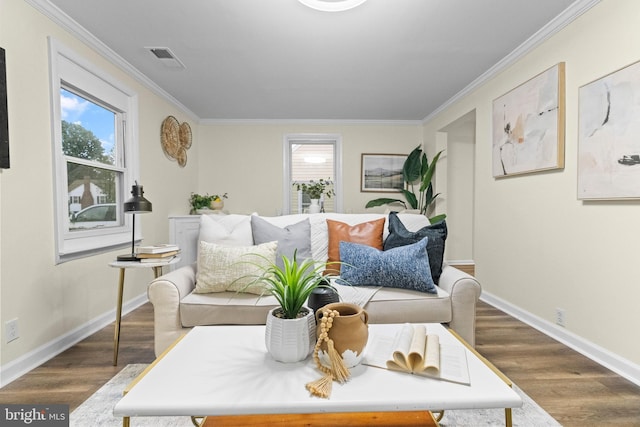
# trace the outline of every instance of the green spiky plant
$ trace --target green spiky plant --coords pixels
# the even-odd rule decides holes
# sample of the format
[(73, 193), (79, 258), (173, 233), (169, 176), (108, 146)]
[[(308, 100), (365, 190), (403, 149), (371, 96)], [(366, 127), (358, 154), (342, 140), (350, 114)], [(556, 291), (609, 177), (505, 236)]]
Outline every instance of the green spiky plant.
[[(432, 179), (436, 169), (437, 162), (444, 149), (436, 154), (430, 163), (419, 145), (409, 155), (405, 161), (403, 167), (403, 178), (406, 188), (401, 190), (405, 200), (389, 198), (380, 198), (369, 201), (366, 205), (366, 208), (376, 207), (388, 204), (401, 204), (406, 209), (414, 209), (419, 210), (421, 214), (426, 215), (429, 208), (435, 201), (439, 194), (434, 194)], [(442, 214), (429, 218), (431, 223), (435, 223), (445, 218), (446, 214)], [(417, 194), (415, 191), (417, 185), (418, 189)]]
[(322, 287), (334, 288), (330, 285), (329, 279), (335, 276), (320, 274), (327, 264), (335, 264), (335, 262), (316, 265), (312, 259), (306, 259), (301, 262), (297, 261), (297, 251), (295, 251), (292, 259), (282, 254), (283, 267), (281, 267), (265, 257), (260, 256), (267, 261), (267, 265), (253, 264), (261, 270), (261, 274), (254, 277), (247, 287), (261, 282), (265, 287), (265, 293), (273, 295), (279, 303), (281, 310), (281, 317), (285, 319), (295, 319), (299, 316), (306, 301), (313, 290)]

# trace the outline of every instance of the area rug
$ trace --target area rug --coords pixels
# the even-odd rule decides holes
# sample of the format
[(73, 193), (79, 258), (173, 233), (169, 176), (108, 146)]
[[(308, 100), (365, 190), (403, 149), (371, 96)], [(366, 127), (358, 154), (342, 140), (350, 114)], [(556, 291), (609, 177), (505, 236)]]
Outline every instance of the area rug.
[[(142, 364), (127, 365), (127, 366), (74, 411), (70, 414), (70, 427), (122, 427), (122, 418), (112, 416), (112, 409), (122, 396), (122, 390), (148, 365)], [(505, 426), (504, 409), (491, 409), (489, 410), (466, 410), (446, 411), (440, 425), (444, 427), (457, 426)], [(513, 426), (532, 427), (560, 426), (556, 421), (527, 395), (514, 385), (514, 389), (523, 399), (523, 407), (513, 409)], [(139, 427), (193, 427), (189, 417), (140, 417), (132, 420), (132, 426)]]

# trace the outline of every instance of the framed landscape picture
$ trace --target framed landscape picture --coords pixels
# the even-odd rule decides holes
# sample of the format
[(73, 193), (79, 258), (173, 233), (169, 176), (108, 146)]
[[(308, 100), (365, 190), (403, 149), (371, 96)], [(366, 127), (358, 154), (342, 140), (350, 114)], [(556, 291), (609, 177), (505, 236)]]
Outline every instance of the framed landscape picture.
[(493, 101), (492, 110), (492, 125), (493, 139), (492, 143), (493, 177), (500, 177), (563, 168), (564, 164), (565, 81), (565, 63), (559, 63), (498, 98)]
[(633, 199), (640, 198), (640, 61), (598, 79), (579, 88), (578, 168), (578, 186), (577, 193), (578, 199)]
[(408, 155), (392, 154), (371, 154), (363, 153), (361, 160), (361, 192), (398, 192), (403, 189), (404, 185), (403, 174), (403, 166)]

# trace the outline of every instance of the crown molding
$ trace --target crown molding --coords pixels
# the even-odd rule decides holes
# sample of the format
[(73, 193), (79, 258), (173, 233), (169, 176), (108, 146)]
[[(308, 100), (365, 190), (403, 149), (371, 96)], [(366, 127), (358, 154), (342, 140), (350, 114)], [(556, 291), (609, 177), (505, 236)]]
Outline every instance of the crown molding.
[(199, 117), (170, 94), (163, 89), (132, 65), (92, 34), (62, 11), (48, 0), (26, 0), (24, 1), (58, 25), (94, 50), (99, 54), (157, 95), (163, 98), (173, 105), (188, 116), (194, 121), (198, 121)]
[(500, 73), (529, 53), (548, 39), (563, 29), (576, 19), (599, 3), (602, 0), (577, 0), (566, 9), (509, 54), (455, 95), (423, 119), (423, 124), (428, 122), (446, 109), (495, 77)]
[(355, 126), (362, 125), (373, 126), (377, 125), (388, 126), (421, 126), (424, 122), (421, 120), (347, 120), (313, 119), (201, 119), (198, 124), (205, 125), (321, 125), (344, 126)]

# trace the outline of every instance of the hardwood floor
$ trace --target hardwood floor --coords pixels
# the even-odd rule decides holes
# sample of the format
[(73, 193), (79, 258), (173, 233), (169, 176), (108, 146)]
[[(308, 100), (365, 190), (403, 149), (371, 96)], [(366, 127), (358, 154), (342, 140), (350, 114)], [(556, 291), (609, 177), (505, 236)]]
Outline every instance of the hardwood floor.
[(480, 302), (477, 311), (476, 349), (511, 379), (560, 423), (565, 426), (619, 425), (624, 426), (640, 426), (640, 388), (627, 380), (538, 331), (487, 304)]
[[(565, 426), (611, 425), (640, 426), (640, 388), (545, 335), (485, 303), (480, 302), (477, 311), (477, 350), (491, 361), (558, 421)], [(69, 404), (71, 412), (126, 365), (132, 363), (150, 363), (153, 359), (153, 308), (148, 302), (123, 318), (118, 367), (112, 366), (113, 348), (113, 324), (107, 327), (0, 390), (0, 403), (36, 404), (59, 403)]]

